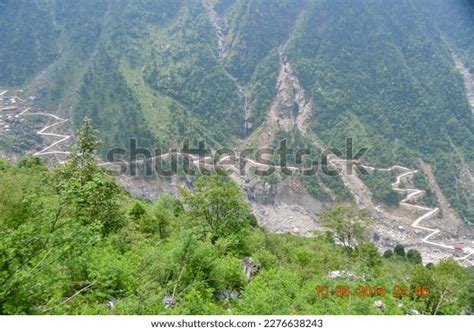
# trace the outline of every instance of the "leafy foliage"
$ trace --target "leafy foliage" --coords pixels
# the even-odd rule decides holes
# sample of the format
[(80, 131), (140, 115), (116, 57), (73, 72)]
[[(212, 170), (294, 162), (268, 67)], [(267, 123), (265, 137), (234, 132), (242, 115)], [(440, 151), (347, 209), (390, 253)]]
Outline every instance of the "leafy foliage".
[[(85, 151), (96, 145), (87, 124), (81, 136), (83, 154), (74, 154), (68, 163), (51, 172), (36, 158), (26, 158), (14, 165), (1, 161), (0, 168), (0, 313), (5, 314), (323, 314), (380, 314), (373, 305), (374, 297), (321, 299), (315, 292), (315, 285), (326, 285), (331, 292), (342, 283), (356, 288), (357, 282), (328, 279), (327, 273), (334, 270), (348, 270), (365, 278), (364, 282), (372, 286), (385, 286), (388, 294), (382, 299), (386, 306), (385, 314), (405, 314), (413, 308), (427, 314), (456, 314), (473, 309), (472, 276), (453, 260), (443, 261), (428, 268), (399, 259), (382, 259), (374, 245), (363, 240), (354, 243), (351, 256), (326, 233), (310, 238), (268, 233), (257, 226), (238, 186), (223, 174), (199, 178), (193, 191), (184, 191), (181, 198), (163, 195), (153, 204), (132, 199), (120, 189), (113, 200), (103, 199), (100, 188), (89, 191), (88, 183), (97, 179), (108, 181), (108, 174), (93, 165), (94, 156)], [(425, 297), (411, 296), (402, 299), (403, 307), (393, 295), (393, 284), (405, 283), (414, 294), (417, 288), (427, 286), (433, 295)], [(80, 201), (88, 212), (94, 205), (91, 200), (99, 200), (104, 209), (111, 203), (117, 207), (116, 222), (100, 214), (78, 212), (76, 207)], [(244, 256), (250, 256), (261, 267), (250, 283), (241, 270)], [(342, 214), (352, 219), (361, 213), (342, 206), (327, 214), (327, 219), (333, 214), (339, 220)], [(78, 178), (89, 179), (81, 185), (64, 173), (74, 172)], [(172, 308), (165, 308), (164, 297), (174, 297)], [(45, 185), (52, 182), (62, 184), (57, 186)]]
[(23, 84), (29, 80), (33, 75), (47, 67), (56, 58), (58, 51), (56, 43), (60, 32), (55, 28), (51, 16), (50, 7), (42, 3), (26, 1), (7, 1), (5, 2), (0, 2), (0, 38), (2, 41), (0, 48), (0, 85), (13, 86), (18, 86)]
[(390, 205), (395, 206), (399, 206), (400, 197), (398, 193), (392, 188), (392, 184), (395, 180), (395, 176), (392, 172), (378, 171), (376, 170), (371, 173), (364, 174), (358, 169), (359, 178), (366, 184), (368, 188), (372, 193), (372, 197), (375, 202), (381, 202)]
[[(463, 305), (468, 298), (467, 294), (473, 290), (467, 290), (472, 283), (468, 279), (466, 272), (458, 273), (462, 268), (453, 259), (449, 259), (443, 261), (429, 269), (420, 266), (415, 268), (412, 273), (413, 280), (411, 285), (415, 287), (422, 284), (430, 289), (430, 295), (422, 300), (422, 311), (429, 314), (451, 314), (461, 305)], [(465, 294), (458, 296), (462, 291), (466, 291)]]
[[(414, 167), (420, 158), (432, 165), (438, 182), (453, 208), (466, 223), (474, 220), (472, 197), (459, 183), (462, 166), (473, 167), (473, 123), (462, 80), (453, 63), (452, 51), (474, 72), (473, 26), (474, 9), (470, 1), (447, 0), (433, 4), (429, 1), (371, 2), (359, 0), (347, 4), (343, 1), (276, 1), (270, 6), (263, 0), (212, 1), (221, 19), (227, 22), (223, 32), (226, 36), (222, 57), (218, 57), (218, 42), (216, 32), (201, 1), (77, 1), (71, 3), (55, 0), (22, 1), (1, 1), (0, 46), (0, 86), (26, 85), (36, 76), (47, 83), (38, 97), (45, 104), (70, 109), (75, 127), (79, 128), (85, 116), (101, 129), (102, 152), (115, 147), (127, 148), (130, 139), (137, 139), (140, 146), (151, 148), (173, 148), (185, 139), (192, 141), (205, 140), (212, 147), (237, 145), (244, 125), (244, 99), (235, 80), (244, 88), (250, 106), (249, 133), (255, 132), (264, 121), (277, 89), (276, 83), (279, 70), (279, 53), (286, 44), (285, 53), (308, 97), (313, 99), (314, 109), (307, 138), (312, 142), (313, 136), (328, 146), (343, 149), (347, 137), (353, 138), (355, 149), (369, 148), (363, 159), (377, 166), (386, 166), (396, 163)], [(338, 191), (342, 186), (331, 178), (321, 178), (304, 184), (315, 197), (328, 200), (333, 197), (323, 188), (331, 183)], [(396, 195), (385, 189), (374, 194), (379, 199), (396, 205)], [(1, 147), (20, 145), (12, 138), (0, 141)], [(431, 206), (434, 197), (428, 193), (424, 202)], [(344, 200), (348, 193), (343, 191), (337, 199)]]
[(422, 262), (422, 258), (420, 252), (414, 249), (410, 249), (409, 251), (408, 249), (406, 256), (409, 261), (413, 263), (421, 264)]
[[(403, 1), (387, 5), (381, 2), (352, 1), (349, 5), (343, 1), (317, 1), (310, 4), (288, 44), (288, 56), (303, 87), (316, 100), (317, 116), (313, 117), (313, 130), (327, 145), (343, 149), (346, 137), (353, 138), (355, 149), (363, 147), (370, 148), (363, 158), (376, 165), (390, 165), (396, 162), (402, 162), (407, 165), (414, 165), (417, 158), (422, 158), (435, 166), (437, 180), (450, 202), (463, 218), (469, 221), (472, 217), (468, 206), (473, 204), (468, 195), (455, 193), (463, 188), (453, 185), (458, 177), (463, 160), (472, 167), (473, 126), (472, 115), (466, 100), (462, 80), (457, 76), (449, 48), (437, 25), (450, 26), (450, 37), (460, 42), (459, 36), (464, 36), (463, 46), (472, 38), (472, 24), (466, 22), (472, 15), (472, 4), (451, 2), (433, 7), (451, 8), (445, 12), (438, 10), (440, 16), (452, 14), (451, 18), (434, 18), (420, 13), (431, 13), (435, 11), (428, 0), (424, 5)], [(472, 54), (472, 46), (466, 46), (462, 54)], [(453, 37), (453, 30), (462, 32)]]
[(340, 204), (337, 204), (328, 211), (319, 216), (324, 226), (329, 230), (333, 231), (334, 236), (343, 246), (349, 255), (351, 255), (353, 249), (360, 243), (366, 240), (366, 232), (371, 223), (369, 219), (368, 219), (364, 210), (356, 210), (353, 206), (352, 208), (346, 207)]
[(97, 221), (105, 234), (115, 231), (121, 226), (122, 220), (120, 208), (116, 198), (121, 190), (113, 177), (104, 168), (97, 165), (96, 156), (96, 150), (99, 144), (90, 121), (87, 118), (78, 134), (79, 141), (77, 147), (64, 167), (59, 167), (54, 177), (55, 185), (56, 190), (63, 200), (63, 207), (68, 209), (75, 217), (79, 221), (84, 224), (90, 224)]
[(232, 235), (240, 237), (246, 233), (251, 225), (256, 225), (255, 216), (250, 212), (250, 208), (244, 201), (241, 190), (237, 183), (233, 181), (224, 173), (220, 173), (210, 176), (201, 176), (195, 183), (195, 190), (191, 192), (182, 190), (187, 215), (191, 222), (203, 223), (205, 232), (210, 236), (210, 240), (214, 243), (219, 239), (223, 239)]
[(413, 178), (413, 183), (416, 188), (421, 189), (425, 191), (424, 195), (421, 201), (429, 207), (433, 207), (437, 206), (437, 199), (435, 194), (431, 189), (429, 185), (427, 177), (422, 173), (420, 172), (416, 172)]
[(400, 257), (403, 257), (403, 259), (406, 255), (404, 246), (400, 244), (397, 244), (394, 248), (394, 254)]

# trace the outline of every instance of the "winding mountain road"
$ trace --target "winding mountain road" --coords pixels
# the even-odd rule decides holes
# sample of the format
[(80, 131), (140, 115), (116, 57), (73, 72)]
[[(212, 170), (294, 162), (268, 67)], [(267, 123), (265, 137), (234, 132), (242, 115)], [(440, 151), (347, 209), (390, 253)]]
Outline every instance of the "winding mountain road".
[[(379, 171), (387, 171), (398, 170), (403, 172), (396, 177), (396, 181), (392, 185), (393, 189), (398, 192), (408, 194), (405, 198), (400, 201), (400, 205), (401, 205), (426, 212), (424, 214), (414, 220), (411, 225), (413, 228), (424, 231), (429, 233), (420, 240), (426, 244), (449, 250), (454, 251), (454, 247), (451, 245), (447, 245), (440, 242), (431, 241), (430, 238), (436, 236), (442, 230), (421, 226), (418, 224), (431, 218), (439, 213), (439, 208), (430, 208), (420, 205), (415, 204), (414, 201), (425, 193), (424, 190), (408, 188), (404, 189), (400, 188), (402, 178), (411, 177), (418, 172), (408, 168), (396, 165), (389, 168), (376, 168), (362, 164), (359, 166), (372, 171), (376, 170)], [(466, 255), (456, 259), (459, 260), (464, 260), (472, 265), (472, 264), (468, 259), (474, 252), (474, 248), (468, 247), (464, 249)]]
[[(401, 179), (412, 177), (418, 171), (397, 165), (387, 168), (375, 168), (367, 165), (359, 164), (364, 168), (373, 171), (401, 171), (392, 185), (394, 190), (407, 195), (400, 201), (400, 205), (425, 212), (411, 223), (412, 228), (426, 232), (426, 236), (421, 239), (422, 243), (447, 250), (454, 251), (454, 247), (440, 242), (433, 241), (430, 239), (440, 233), (440, 229), (421, 226), (421, 223), (439, 214), (439, 208), (431, 208), (416, 204), (416, 199), (424, 194), (423, 190), (412, 188), (400, 188)], [(209, 21), (216, 30), (218, 41), (218, 59), (225, 73), (235, 84), (244, 101), (244, 119), (243, 138), (247, 137), (249, 112), (250, 112), (247, 93), (236, 77), (232, 76), (225, 67), (223, 61), (225, 46), (227, 42), (227, 25), (224, 18), (219, 17), (212, 4), (209, 0), (203, 0), (203, 4), (208, 14)], [(69, 120), (47, 113), (28, 113), (29, 107), (16, 116), (44, 116), (56, 119), (55, 123), (48, 125), (37, 131), (38, 135), (58, 138), (58, 140), (32, 155), (40, 156), (47, 155), (70, 155), (69, 151), (51, 150), (56, 146), (70, 139), (72, 136), (46, 132), (52, 128), (62, 125)], [(191, 158), (194, 165), (207, 166), (213, 166), (214, 162), (206, 163), (212, 157), (199, 158), (194, 155), (177, 152), (169, 152), (146, 160), (152, 160), (165, 158), (173, 154), (186, 156)], [(288, 39), (279, 50), (280, 65), (286, 75), (295, 76), (284, 54), (288, 43)], [(297, 97), (298, 104), (302, 104), (299, 108), (304, 109), (309, 103), (297, 81), (295, 77), (290, 80), (295, 90), (301, 90)], [(226, 156), (218, 161), (215, 165), (233, 168), (236, 172), (235, 159), (231, 160), (231, 156)], [(268, 169), (269, 165), (245, 157), (239, 159), (256, 167), (264, 167)], [(472, 265), (468, 258), (474, 254), (474, 248), (469, 247), (464, 249), (466, 255), (456, 259), (463, 260)], [(347, 163), (347, 160), (334, 157), (328, 159), (328, 164)], [(304, 132), (304, 123), (307, 117), (303, 116), (301, 121), (297, 123), (300, 130)], [(118, 162), (105, 162), (98, 164), (104, 166), (122, 163)], [(296, 167), (287, 166), (286, 169), (294, 171), (301, 170)], [(272, 165), (276, 169), (283, 170), (281, 166)], [(145, 160), (138, 160), (134, 162), (140, 163)], [(229, 160), (234, 161), (230, 163), (224, 163)]]
[(26, 108), (24, 111), (16, 116), (21, 116), (25, 115), (30, 116), (43, 116), (52, 118), (56, 120), (54, 124), (47, 125), (38, 131), (37, 130), (37, 134), (42, 136), (60, 138), (51, 144), (44, 148), (40, 151), (33, 154), (34, 156), (51, 155), (68, 155), (71, 153), (67, 151), (55, 150), (50, 151), (54, 147), (65, 141), (69, 140), (72, 137), (69, 135), (64, 135), (55, 133), (45, 132), (52, 128), (58, 126), (68, 121), (68, 119), (64, 119), (58, 116), (52, 114), (39, 112), (40, 113), (28, 113), (30, 108)]
[[(376, 168), (371, 166), (360, 164), (361, 167), (373, 171), (401, 171), (402, 173), (397, 176), (396, 180), (392, 185), (393, 189), (398, 192), (408, 194), (405, 198), (400, 201), (400, 205), (426, 212), (411, 223), (411, 227), (428, 233), (421, 241), (426, 244), (438, 247), (447, 250), (454, 251), (454, 247), (443, 243), (429, 240), (442, 231), (440, 229), (424, 227), (419, 224), (429, 219), (439, 213), (439, 208), (431, 208), (416, 204), (414, 201), (425, 193), (423, 190), (412, 188), (400, 188), (401, 180), (406, 177), (411, 177), (418, 171), (397, 165), (387, 168)], [(63, 142), (69, 140), (72, 136), (48, 132), (51, 128), (57, 127), (69, 121), (53, 114), (38, 112), (40, 113), (28, 113), (29, 108), (26, 109), (16, 116), (43, 116), (55, 119), (55, 123), (47, 125), (36, 132), (39, 135), (58, 138), (57, 140), (33, 155), (37, 156), (54, 155), (69, 155), (71, 152), (59, 150), (50, 150)], [(175, 154), (190, 157), (194, 165), (210, 166), (215, 165), (205, 162), (213, 158), (209, 156), (202, 158), (195, 155), (178, 152), (169, 152), (152, 158), (151, 160), (165, 158)], [(230, 156), (225, 156), (215, 164), (224, 167), (230, 167), (236, 170), (235, 162), (229, 163), (224, 163), (227, 161), (236, 161)], [(241, 157), (240, 159), (256, 167), (262, 167), (269, 168), (268, 164), (262, 163), (246, 157)], [(456, 259), (460, 261), (464, 260), (472, 265), (472, 262), (467, 259), (474, 254), (474, 249), (470, 247), (464, 249), (466, 255)], [(335, 157), (328, 158), (328, 164), (347, 163), (347, 160)], [(119, 162), (105, 162), (98, 164), (103, 166), (121, 163)], [(294, 171), (300, 170), (300, 168), (287, 165), (286, 169)], [(282, 166), (273, 165), (275, 169), (283, 170)], [(136, 160), (138, 164), (145, 160)]]

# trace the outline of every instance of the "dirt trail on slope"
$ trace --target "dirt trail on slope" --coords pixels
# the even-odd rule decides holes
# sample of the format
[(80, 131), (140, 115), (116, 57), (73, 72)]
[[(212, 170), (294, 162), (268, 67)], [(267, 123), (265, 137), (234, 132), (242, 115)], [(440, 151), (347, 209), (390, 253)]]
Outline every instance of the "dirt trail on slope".
[[(347, 160), (332, 157), (329, 162), (341, 170), (341, 178), (346, 186), (352, 193), (358, 205), (376, 212), (386, 220), (387, 228), (393, 228), (393, 223), (402, 224), (406, 219), (411, 220), (409, 226), (418, 233), (424, 233), (423, 237), (418, 240), (423, 244), (428, 245), (450, 252), (454, 252), (453, 245), (444, 243), (439, 237), (443, 237), (447, 234), (437, 226), (429, 228), (427, 224), (441, 212), (443, 219), (443, 228), (451, 233), (457, 233), (459, 228), (465, 226), (455, 216), (442, 192), (437, 185), (428, 165), (424, 164), (422, 170), (428, 174), (430, 182), (435, 184), (434, 190), (437, 195), (441, 208), (430, 208), (414, 203), (417, 199), (423, 195), (425, 191), (415, 188), (400, 188), (401, 182), (410, 180), (417, 171), (412, 169), (396, 165), (389, 168), (376, 168), (361, 164), (360, 166), (370, 170), (389, 171), (395, 170), (401, 172), (397, 179), (392, 185), (394, 190), (406, 195), (399, 204), (404, 211), (394, 210), (389, 213), (373, 203), (371, 193), (359, 177), (355, 174), (348, 174), (346, 168)], [(264, 124), (257, 131), (259, 146), (270, 146), (273, 142), (278, 131), (283, 129), (287, 131), (295, 127), (304, 134), (308, 131), (310, 117), (313, 111), (313, 100), (307, 97), (294, 71), (285, 54), (286, 49), (289, 39), (280, 47), (279, 54), (280, 68), (277, 81), (277, 93), (271, 105)], [(474, 246), (463, 249), (465, 254), (458, 259), (469, 264), (468, 258), (474, 253)], [(470, 87), (474, 90), (473, 78), (469, 76)], [(474, 103), (473, 95), (468, 93), (472, 107)], [(400, 239), (405, 239), (407, 235), (402, 235)], [(399, 229), (404, 231), (403, 226), (399, 225)], [(457, 223), (454, 227), (450, 226), (451, 223)], [(319, 143), (319, 148), (326, 149)]]
[[(17, 90), (15, 94), (8, 97), (18, 101), (14, 101), (15, 106), (14, 109), (17, 114), (11, 112), (8, 116), (11, 123), (22, 122), (25, 117), (40, 117), (54, 120), (54, 122), (48, 121), (49, 123), (40, 129), (36, 131), (36, 134), (45, 138), (44, 141), (49, 141), (48, 145), (39, 151), (33, 153), (34, 156), (45, 156), (47, 155), (62, 156), (71, 154), (67, 150), (57, 147), (72, 138), (70, 135), (57, 132), (68, 120), (53, 114), (36, 110), (39, 108), (31, 104), (35, 97), (24, 98), (24, 90)], [(37, 84), (41, 84), (42, 79), (39, 74), (36, 79), (38, 80)], [(7, 89), (0, 94), (5, 95), (8, 91)], [(31, 112), (32, 107), (37, 111)], [(59, 157), (59, 161), (63, 158)]]
[(71, 153), (67, 151), (57, 150), (50, 150), (54, 147), (70, 139), (72, 137), (69, 135), (64, 135), (55, 133), (45, 132), (52, 128), (59, 126), (68, 121), (68, 120), (52, 114), (46, 113), (27, 113), (28, 107), (26, 110), (19, 114), (20, 116), (24, 115), (31, 116), (38, 116), (49, 117), (55, 119), (56, 121), (54, 124), (47, 125), (38, 131), (37, 130), (37, 134), (42, 136), (58, 138), (58, 139), (40, 151), (33, 154), (34, 156), (53, 155), (60, 155), (58, 154), (67, 155)]
[[(402, 224), (410, 227), (422, 237), (409, 238), (408, 234), (404, 233), (401, 237), (394, 236), (397, 241), (403, 241), (407, 238), (411, 240), (409, 246), (420, 244), (428, 245), (438, 250), (442, 250), (436, 260), (446, 256), (462, 252), (456, 252), (451, 241), (447, 242), (442, 239), (447, 237), (448, 233), (456, 232), (455, 228), (449, 227), (450, 222), (455, 222), (442, 217), (443, 223), (430, 223), (440, 212), (440, 208), (431, 208), (416, 204), (416, 200), (423, 195), (425, 191), (415, 188), (405, 187), (417, 171), (409, 168), (397, 165), (387, 168), (377, 168), (362, 164), (358, 165), (369, 171), (384, 171), (388, 172), (395, 171), (400, 173), (392, 185), (394, 190), (406, 195), (400, 202), (400, 207), (392, 210), (385, 210), (373, 203), (371, 193), (356, 174), (348, 174), (347, 160), (330, 155), (328, 163), (341, 170), (340, 174), (344, 183), (353, 193), (359, 206), (374, 211), (379, 214), (377, 218), (390, 224), (382, 224), (392, 232), (394, 227), (403, 228)], [(270, 206), (264, 203), (255, 208), (256, 214), (260, 213), (262, 225), (275, 232), (293, 232), (310, 236), (311, 231), (318, 228), (317, 224), (312, 221), (312, 215), (306, 211), (282, 202), (278, 204)], [(251, 167), (263, 169), (269, 169), (267, 165), (245, 157), (240, 160), (233, 160), (228, 156), (218, 161), (217, 165), (229, 171), (232, 177), (244, 187), (249, 188), (248, 182), (239, 174), (238, 161), (243, 161), (246, 175), (251, 172)], [(200, 158), (193, 155), (178, 153), (167, 153), (154, 158), (155, 160), (165, 158), (174, 154), (189, 157), (194, 165), (207, 167), (214, 167), (214, 163), (211, 157)], [(466, 246), (461, 256), (457, 257), (458, 261), (466, 265), (473, 264), (469, 259), (474, 253), (474, 246)], [(303, 200), (302, 190), (292, 190), (298, 185), (293, 183), (285, 188), (287, 192), (292, 191)], [(445, 205), (441, 202), (445, 215), (453, 217)], [(431, 252), (425, 252), (421, 249), (424, 259), (430, 261), (432, 260), (426, 258)], [(268, 189), (263, 191), (266, 199), (270, 193)], [(277, 221), (283, 214), (288, 221), (283, 220)], [(298, 167), (287, 167), (291, 170), (298, 171)], [(405, 209), (399, 216), (395, 215), (401, 211), (396, 209)], [(429, 175), (430, 181), (435, 179)], [(139, 159), (139, 164), (145, 161)], [(252, 200), (259, 200), (254, 196)], [(278, 171), (281, 167), (275, 166)], [(254, 193), (254, 188), (249, 189)], [(296, 214), (299, 218), (293, 218)], [(459, 224), (460, 228), (465, 225)], [(403, 182), (404, 187), (400, 188)]]
[(461, 161), (461, 169), (459, 178), (457, 178), (456, 183), (456, 188), (459, 189), (459, 193), (462, 194), (466, 201), (471, 202), (467, 207), (469, 213), (474, 214), (474, 199), (474, 177), (471, 169), (465, 161)]
[[(429, 208), (415, 203), (416, 199), (423, 195), (424, 191), (414, 188), (400, 188), (401, 183), (412, 178), (417, 171), (396, 165), (389, 168), (376, 168), (366, 165), (360, 165), (368, 170), (389, 171), (395, 170), (401, 173), (392, 185), (394, 190), (407, 195), (400, 203), (400, 208), (404, 208), (408, 211), (400, 214), (393, 210), (387, 211), (383, 210), (372, 202), (371, 193), (357, 175), (350, 175), (345, 172), (347, 160), (332, 157), (328, 162), (342, 170), (341, 177), (344, 183), (353, 193), (359, 205), (379, 214), (388, 222), (402, 224), (409, 216), (410, 220), (409, 226), (423, 235), (418, 241), (422, 244), (432, 246), (447, 252), (454, 252), (453, 246), (439, 239), (445, 231), (440, 229), (440, 225), (433, 224), (434, 218), (441, 212), (443, 219), (453, 223), (458, 221), (438, 186), (428, 165), (422, 164), (422, 169), (427, 175), (440, 204), (440, 208)], [(308, 122), (312, 113), (313, 105), (312, 100), (306, 96), (302, 87), (285, 55), (286, 46), (288, 41), (279, 50), (280, 64), (280, 69), (277, 82), (277, 95), (273, 102), (267, 119), (263, 126), (264, 135), (262, 141), (263, 145), (268, 145), (278, 130), (282, 128), (287, 130), (294, 127), (298, 128), (301, 132), (306, 133), (309, 126)], [(39, 156), (52, 155), (69, 155), (68, 151), (61, 150), (58, 145), (70, 139), (70, 136), (48, 131), (63, 126), (68, 120), (52, 114), (44, 113), (28, 113), (26, 109), (20, 116), (44, 116), (55, 119), (55, 123), (46, 125), (36, 133), (46, 137), (58, 138), (54, 142), (33, 155)], [(227, 29), (224, 20), (219, 17), (208, 1), (204, 1), (211, 22), (215, 28), (218, 38), (218, 59), (222, 61), (227, 35)], [(288, 218), (289, 227), (294, 226), (294, 233), (300, 233), (298, 222), (304, 220), (300, 226), (310, 228), (315, 225), (311, 220), (311, 215), (305, 211), (301, 213), (301, 219), (296, 220), (291, 218), (294, 214), (286, 212), (287, 207), (283, 204), (277, 208), (267, 210), (263, 209), (264, 216), (273, 213), (273, 218), (282, 215)], [(222, 66), (229, 78), (233, 80), (244, 100), (244, 137), (247, 132), (249, 111), (248, 98), (243, 86)], [(456, 64), (466, 81), (470, 81), (472, 85), (466, 85), (470, 104), (474, 107), (472, 76), (465, 76), (466, 68)], [(468, 260), (474, 253), (474, 247), (466, 247), (462, 256), (457, 259), (466, 265), (473, 264)], [(267, 170), (268, 165), (260, 163), (245, 157), (246, 167), (259, 167)], [(210, 158), (200, 159), (188, 155), (194, 164), (208, 167)], [(224, 158), (220, 161), (219, 165), (233, 172), (238, 173), (235, 165), (225, 163), (228, 159)], [(166, 153), (155, 158), (167, 158), (172, 153)], [(113, 165), (106, 161), (102, 166)], [(280, 232), (279, 228), (272, 228), (273, 231)], [(295, 166), (290, 169), (297, 170)], [(268, 224), (271, 229), (273, 224)]]

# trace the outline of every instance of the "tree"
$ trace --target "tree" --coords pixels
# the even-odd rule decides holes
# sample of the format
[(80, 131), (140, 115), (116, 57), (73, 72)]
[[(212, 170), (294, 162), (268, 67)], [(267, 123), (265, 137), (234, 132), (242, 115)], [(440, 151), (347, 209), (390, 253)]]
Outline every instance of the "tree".
[(422, 262), (422, 258), (420, 252), (414, 249), (409, 249), (406, 255), (406, 256), (409, 261), (416, 264), (421, 264)]
[(114, 177), (105, 168), (98, 166), (97, 161), (96, 150), (99, 145), (99, 142), (89, 119), (86, 118), (83, 125), (78, 133), (78, 143), (73, 147), (73, 151), (65, 165), (57, 167), (53, 176), (53, 180), (57, 191), (63, 199), (63, 207), (70, 209), (75, 218), (82, 224), (91, 224), (96, 221), (102, 226), (103, 233), (107, 234), (118, 229), (123, 223), (124, 219), (118, 203), (117, 198), (121, 190)]
[[(50, 261), (59, 256), (54, 249), (62, 239), (57, 233), (59, 226), (57, 208), (57, 199), (51, 197), (51, 187), (44, 185), (47, 170), (45, 166), (35, 158), (28, 157), (20, 160), (16, 166), (6, 164), (0, 170), (0, 244), (0, 314), (11, 314), (32, 313), (34, 307), (44, 298), (43, 294), (49, 290), (54, 278), (54, 274), (48, 274)], [(33, 272), (36, 266), (42, 267), (45, 273)], [(35, 290), (31, 291), (33, 285)]]
[(250, 226), (255, 225), (255, 217), (252, 213), (248, 205), (243, 198), (243, 192), (236, 182), (231, 179), (223, 172), (219, 171), (215, 174), (206, 176), (201, 176), (195, 183), (195, 189), (191, 191), (182, 190), (183, 200), (188, 218), (193, 223), (203, 224), (213, 243), (219, 238), (227, 236), (232, 234), (239, 235), (246, 231)]
[(134, 220), (137, 221), (141, 219), (146, 213), (146, 211), (142, 203), (138, 201), (136, 201), (132, 207), (129, 212), (129, 216)]
[(170, 235), (171, 229), (172, 224), (177, 224), (178, 218), (183, 212), (183, 206), (180, 200), (168, 194), (162, 194), (159, 198), (155, 203), (153, 207), (153, 211), (152, 218), (150, 221), (153, 225), (153, 231), (158, 232), (160, 239), (165, 239)]
[(36, 156), (25, 156), (20, 159), (17, 164), (18, 168), (30, 168), (30, 169), (34, 168), (39, 167), (43, 168), (44, 171), (46, 168), (40, 157)]
[(326, 212), (319, 215), (324, 227), (334, 233), (334, 238), (342, 244), (348, 254), (351, 255), (354, 248), (357, 244), (367, 240), (367, 236), (366, 233), (372, 223), (366, 216), (366, 210), (358, 210), (355, 206), (347, 207), (341, 204), (337, 204)]
[(425, 268), (421, 266), (417, 266), (413, 271), (411, 275), (411, 285), (412, 289), (425, 287), (429, 293), (428, 295), (421, 298), (425, 306), (425, 312), (433, 315), (440, 314), (455, 314), (460, 311), (469, 309), (472, 304), (472, 299), (470, 296), (472, 283), (467, 271), (453, 259), (449, 258), (441, 261), (436, 265), (431, 268)]
[(405, 250), (403, 245), (399, 244), (398, 244), (394, 247), (394, 251), (395, 255), (399, 256), (404, 258), (405, 256)]

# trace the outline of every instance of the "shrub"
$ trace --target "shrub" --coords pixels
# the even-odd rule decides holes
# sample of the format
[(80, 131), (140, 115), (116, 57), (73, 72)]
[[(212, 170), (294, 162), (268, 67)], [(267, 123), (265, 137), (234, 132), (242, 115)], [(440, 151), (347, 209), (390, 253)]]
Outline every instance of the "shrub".
[(384, 252), (383, 257), (385, 258), (389, 258), (393, 256), (393, 251), (390, 249), (388, 249)]
[(420, 252), (414, 249), (409, 249), (406, 255), (406, 256), (409, 261), (416, 264), (421, 264), (422, 262), (422, 258)]
[(403, 245), (399, 244), (398, 244), (394, 247), (394, 251), (395, 255), (402, 257), (405, 257), (406, 253), (405, 255), (405, 250)]

